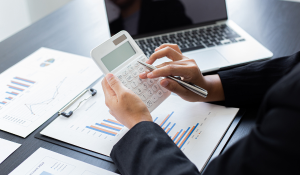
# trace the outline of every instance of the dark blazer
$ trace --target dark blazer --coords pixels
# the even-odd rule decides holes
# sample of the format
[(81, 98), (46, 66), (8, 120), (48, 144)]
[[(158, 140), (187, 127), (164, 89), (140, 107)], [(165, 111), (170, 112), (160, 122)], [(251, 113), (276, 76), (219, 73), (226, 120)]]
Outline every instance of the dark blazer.
[[(269, 175), (295, 174), (299, 174), (300, 152), (300, 52), (292, 56), (274, 59), (266, 61), (253, 63), (248, 65), (230, 70), (219, 72), (225, 94), (225, 102), (227, 106), (244, 107), (261, 105), (255, 126), (252, 130), (249, 135), (240, 140), (211, 162), (203, 174), (208, 175), (252, 175), (257, 174), (262, 175), (271, 174)], [(188, 159), (157, 124), (150, 122), (141, 122), (132, 128), (114, 147), (111, 153), (111, 156), (122, 175), (187, 175), (200, 174), (196, 167)]]

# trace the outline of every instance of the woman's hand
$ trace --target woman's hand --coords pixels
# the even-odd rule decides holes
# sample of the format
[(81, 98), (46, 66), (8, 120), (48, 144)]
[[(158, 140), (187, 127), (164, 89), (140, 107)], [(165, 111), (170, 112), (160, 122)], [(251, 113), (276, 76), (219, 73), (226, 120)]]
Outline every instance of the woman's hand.
[(200, 70), (195, 61), (184, 56), (181, 52), (178, 46), (174, 44), (164, 44), (157, 48), (147, 61), (148, 64), (153, 64), (156, 60), (160, 58), (167, 57), (173, 61), (171, 62), (166, 62), (156, 67), (159, 68), (151, 72), (147, 71), (139, 75), (141, 79), (150, 78), (165, 77), (170, 75), (173, 76), (180, 76), (183, 81), (190, 82), (199, 86), (207, 90), (208, 94), (207, 98), (204, 98), (179, 85), (176, 81), (169, 79), (165, 79), (160, 82), (162, 86), (171, 91), (175, 93), (185, 100), (193, 102), (198, 101), (220, 101), (225, 99), (222, 85), (220, 79), (218, 75), (203, 76)]
[(138, 96), (131, 91), (125, 87), (123, 85), (113, 74), (107, 74), (105, 78), (103, 79), (102, 84), (103, 89), (105, 96), (105, 102), (108, 107), (110, 110), (109, 112), (120, 122), (126, 126), (127, 128), (131, 129), (133, 126), (142, 121), (152, 121), (152, 118), (148, 109), (146, 106)]

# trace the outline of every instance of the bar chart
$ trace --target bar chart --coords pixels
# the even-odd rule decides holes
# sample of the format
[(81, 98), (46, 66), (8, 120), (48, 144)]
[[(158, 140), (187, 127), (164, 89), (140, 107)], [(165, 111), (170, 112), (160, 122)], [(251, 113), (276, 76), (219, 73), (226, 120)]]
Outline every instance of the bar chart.
[[(182, 149), (185, 144), (197, 128), (199, 124), (200, 123), (197, 123), (193, 126), (187, 127), (184, 129), (180, 127), (182, 126), (176, 127), (176, 122), (169, 122), (169, 121), (174, 113), (174, 110), (173, 112), (169, 114), (159, 123), (157, 123), (170, 137), (177, 146), (181, 149)], [(159, 117), (155, 117), (154, 122), (158, 122), (156, 121), (159, 120)], [(174, 128), (174, 132), (173, 130)], [(171, 133), (173, 134), (170, 134)]]
[(95, 123), (95, 125), (86, 126), (86, 128), (102, 133), (107, 134), (105, 135), (115, 136), (121, 131), (124, 126), (122, 124), (115, 120), (109, 119), (105, 120), (102, 121), (104, 122), (99, 123)]
[[(0, 104), (3, 108), (6, 104), (7, 105), (19, 95), (24, 92), (36, 83), (37, 82), (27, 79), (16, 76), (11, 79), (7, 85), (7, 89), (5, 92), (4, 99), (1, 99)], [(13, 96), (15, 97), (12, 97)]]

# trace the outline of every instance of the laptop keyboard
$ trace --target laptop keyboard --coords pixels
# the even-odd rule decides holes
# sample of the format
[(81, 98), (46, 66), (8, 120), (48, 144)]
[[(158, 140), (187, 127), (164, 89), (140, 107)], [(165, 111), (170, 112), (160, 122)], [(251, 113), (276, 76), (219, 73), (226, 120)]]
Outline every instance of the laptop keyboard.
[(183, 52), (189, 51), (197, 49), (202, 49), (207, 48), (234, 43), (239, 42), (245, 41), (246, 40), (239, 35), (233, 30), (225, 24), (220, 24), (222, 25), (217, 25), (204, 28), (202, 27), (198, 29), (187, 30), (169, 34), (164, 35), (156, 36), (149, 38), (135, 40), (139, 46), (143, 51), (148, 58), (154, 51), (158, 47), (162, 44), (166, 43), (170, 43), (177, 44)]

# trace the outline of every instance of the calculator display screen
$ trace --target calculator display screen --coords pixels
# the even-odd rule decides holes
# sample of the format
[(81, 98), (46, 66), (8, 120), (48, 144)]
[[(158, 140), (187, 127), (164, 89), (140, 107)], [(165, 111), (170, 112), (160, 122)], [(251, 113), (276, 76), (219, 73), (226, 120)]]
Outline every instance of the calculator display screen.
[(137, 53), (135, 51), (129, 42), (128, 40), (127, 42), (123, 44), (116, 49), (105, 56), (101, 59), (103, 63), (110, 72), (127, 60), (131, 57)]

